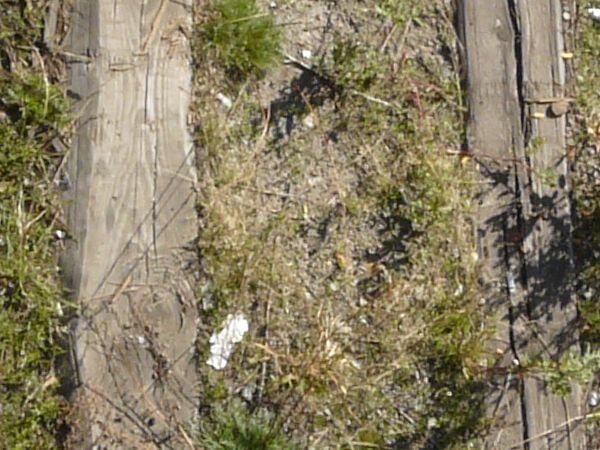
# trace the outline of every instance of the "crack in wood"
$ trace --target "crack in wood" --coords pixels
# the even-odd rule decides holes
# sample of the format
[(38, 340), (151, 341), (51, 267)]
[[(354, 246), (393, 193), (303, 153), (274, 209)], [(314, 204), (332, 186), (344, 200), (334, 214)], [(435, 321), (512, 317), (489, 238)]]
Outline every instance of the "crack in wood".
[[(512, 174), (514, 186), (514, 203), (509, 210), (510, 222), (504, 231), (505, 272), (512, 278), (513, 287), (509, 282), (506, 291), (507, 295), (510, 347), (520, 368), (522, 363), (520, 351), (524, 344), (521, 340), (523, 336), (516, 332), (522, 313), (523, 305), (529, 312), (528, 299), (528, 287), (527, 272), (523, 250), (523, 240), (525, 235), (523, 210), (521, 200), (521, 184), (519, 180), (520, 167), (515, 163), (520, 157), (518, 149), (527, 147), (526, 122), (526, 115), (523, 88), (523, 63), (521, 45), (521, 32), (518, 8), (515, 0), (507, 0), (514, 51), (516, 73), (515, 77), (521, 130), (516, 136), (513, 132), (514, 145), (511, 150), (514, 161), (512, 169)], [(528, 443), (530, 437), (525, 393), (523, 381), (519, 379), (517, 388), (520, 407), (519, 411), (522, 425), (522, 441)], [(531, 171), (529, 162), (525, 156), (524, 160), (526, 172)], [(516, 242), (510, 239), (514, 233), (520, 237)], [(524, 450), (529, 450), (528, 444), (524, 444)]]

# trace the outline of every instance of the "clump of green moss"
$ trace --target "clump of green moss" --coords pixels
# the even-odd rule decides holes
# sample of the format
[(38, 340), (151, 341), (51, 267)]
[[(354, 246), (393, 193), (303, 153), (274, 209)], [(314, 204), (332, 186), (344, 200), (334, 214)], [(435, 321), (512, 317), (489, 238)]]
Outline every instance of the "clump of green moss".
[(65, 306), (56, 265), (60, 241), (55, 233), (59, 226), (59, 208), (53, 192), (54, 169), (63, 155), (52, 148), (51, 144), (68, 122), (68, 104), (61, 89), (53, 83), (53, 75), (47, 72), (52, 57), (39, 48), (44, 20), (44, 9), (11, 1), (0, 1), (0, 142), (0, 449), (52, 449), (57, 447), (56, 439), (65, 405), (57, 391), (60, 377), (57, 360), (63, 349), (59, 344), (63, 331)]

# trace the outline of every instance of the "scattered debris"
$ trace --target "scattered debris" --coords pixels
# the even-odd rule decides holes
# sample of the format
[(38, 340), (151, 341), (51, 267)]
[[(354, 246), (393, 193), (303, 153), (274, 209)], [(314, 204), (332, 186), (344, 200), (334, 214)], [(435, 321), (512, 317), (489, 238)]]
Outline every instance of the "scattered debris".
[(600, 403), (600, 393), (599, 393), (596, 391), (592, 391), (590, 394), (588, 402), (589, 406), (593, 408), (599, 405)]
[(302, 57), (306, 59), (311, 59), (312, 57), (312, 52), (310, 50), (304, 49), (301, 52)]
[(245, 334), (249, 329), (249, 325), (247, 320), (241, 312), (235, 316), (229, 315), (228, 316), (222, 329), (218, 334), (214, 334), (209, 338), (211, 356), (206, 363), (218, 371), (226, 367), (229, 358), (233, 350), (234, 344), (241, 342)]
[(600, 8), (588, 8), (588, 13), (591, 17), (593, 20), (598, 21), (600, 22)]

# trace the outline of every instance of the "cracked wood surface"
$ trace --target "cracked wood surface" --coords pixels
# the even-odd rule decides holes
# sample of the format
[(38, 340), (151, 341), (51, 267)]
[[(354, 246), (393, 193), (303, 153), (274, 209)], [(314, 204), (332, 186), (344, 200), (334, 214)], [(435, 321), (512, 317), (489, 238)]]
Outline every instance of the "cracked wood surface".
[(492, 423), (486, 449), (585, 449), (583, 426), (573, 419), (582, 415), (583, 404), (578, 387), (572, 385), (572, 394), (562, 397), (553, 393), (544, 381), (533, 374), (518, 370), (521, 361), (538, 357), (558, 359), (567, 351), (577, 351), (576, 310), (572, 288), (572, 259), (568, 172), (565, 141), (565, 118), (553, 116), (551, 105), (526, 102), (527, 98), (562, 98), (565, 79), (563, 62), (560, 55), (563, 49), (560, 0), (480, 0), (460, 2), (460, 19), (466, 58), (469, 108), (468, 145), (480, 167), (485, 187), (479, 197), (480, 207), (476, 219), (480, 253), (485, 270), (485, 289), (489, 312), (495, 316), (496, 332), (489, 344), (490, 351), (499, 355), (492, 369), (495, 374), (488, 399), (488, 413)]
[(72, 448), (142, 449), (147, 448), (189, 448), (192, 444), (185, 430), (196, 411), (197, 377), (194, 358), (197, 316), (194, 298), (195, 258), (193, 241), (197, 235), (194, 188), (195, 176), (192, 141), (187, 128), (191, 78), (189, 44), (184, 32), (191, 22), (191, 3), (162, 0), (75, 0), (67, 51), (86, 58), (73, 58), (70, 63), (71, 91), (80, 99), (76, 107), (79, 113), (68, 170), (71, 185), (65, 196), (66, 213), (72, 236), (63, 261), (67, 283), (81, 307), (74, 329), (74, 349), (79, 385), (75, 392)]

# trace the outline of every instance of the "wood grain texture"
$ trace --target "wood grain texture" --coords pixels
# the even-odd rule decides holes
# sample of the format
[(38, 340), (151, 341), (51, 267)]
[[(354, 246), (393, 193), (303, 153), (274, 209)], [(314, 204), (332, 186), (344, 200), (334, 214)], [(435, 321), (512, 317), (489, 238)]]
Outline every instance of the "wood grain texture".
[[(581, 415), (582, 404), (577, 386), (572, 385), (573, 393), (565, 397), (555, 395), (544, 380), (519, 369), (522, 361), (538, 357), (558, 359), (567, 351), (577, 351), (577, 334), (574, 328), (576, 309), (572, 291), (572, 262), (569, 190), (564, 132), (565, 119), (551, 114), (551, 105), (529, 100), (563, 97), (564, 69), (560, 55), (562, 48), (561, 5), (559, 0), (481, 0), (458, 2), (465, 53), (469, 108), (468, 127), (468, 146), (481, 168), (483, 188), (479, 196), (480, 206), (476, 219), (480, 253), (485, 271), (484, 280), (487, 305), (497, 327), (488, 349), (498, 355), (494, 368), (487, 405), (492, 428), (484, 447), (491, 449), (584, 449), (585, 445), (582, 427), (570, 420)], [(531, 142), (541, 141), (532, 151)], [(535, 119), (541, 113), (545, 118)]]
[(184, 31), (191, 23), (191, 3), (162, 0), (77, 0), (74, 6), (68, 51), (89, 58), (71, 61), (71, 89), (80, 99), (77, 106), (79, 116), (69, 164), (71, 187), (65, 198), (72, 239), (64, 259), (66, 278), (82, 309), (74, 330), (80, 386), (75, 396), (75, 406), (79, 422), (76, 426), (79, 442), (72, 446), (104, 445), (108, 448), (184, 448), (188, 443), (184, 432), (196, 410), (195, 391), (197, 384), (194, 356), (197, 316), (194, 294), (195, 277), (193, 243), (198, 231), (194, 202), (195, 174), (192, 143), (186, 126), (191, 82), (189, 47)]
[[(568, 351), (578, 352), (577, 315), (573, 289), (573, 260), (571, 238), (571, 214), (569, 200), (569, 182), (565, 135), (565, 116), (555, 117), (546, 105), (530, 104), (526, 109), (530, 138), (539, 140), (540, 146), (530, 154), (528, 177), (521, 182), (524, 186), (523, 194), (528, 200), (525, 215), (525, 238), (523, 244), (528, 284), (528, 318), (533, 337), (527, 344), (527, 352), (532, 357), (540, 356), (557, 360)], [(565, 70), (561, 55), (564, 47), (562, 36), (562, 6), (560, 0), (520, 0), (517, 5), (522, 37), (521, 44), (523, 64), (523, 96), (532, 99), (548, 97), (564, 97)], [(564, 424), (583, 413), (579, 387), (572, 385), (573, 393), (564, 397), (553, 394), (544, 381), (529, 376), (525, 381), (524, 399), (530, 438), (544, 435), (529, 442), (529, 449), (585, 449), (585, 440), (581, 423)], [(535, 118), (536, 111), (545, 114), (545, 118)]]
[[(502, 368), (511, 366), (514, 359), (519, 360), (514, 348), (513, 327), (516, 316), (517, 300), (511, 305), (507, 291), (522, 292), (518, 285), (520, 266), (514, 262), (514, 248), (506, 244), (505, 237), (515, 226), (515, 200), (516, 190), (514, 168), (515, 147), (522, 146), (522, 136), (517, 79), (517, 62), (514, 45), (515, 33), (512, 26), (508, 6), (505, 0), (464, 1), (459, 15), (463, 18), (464, 47), (466, 53), (469, 113), (468, 120), (468, 146), (481, 168), (483, 188), (479, 196), (479, 208), (476, 219), (480, 255), (485, 269), (485, 292), (488, 311), (496, 318), (492, 321), (499, 324), (488, 348), (491, 354), (501, 355), (491, 372), (496, 374), (491, 380), (488, 414), (494, 421), (488, 448), (503, 449), (509, 448), (523, 440), (524, 433), (520, 408), (521, 380)], [(516, 266), (509, 271), (506, 266), (510, 263)]]

